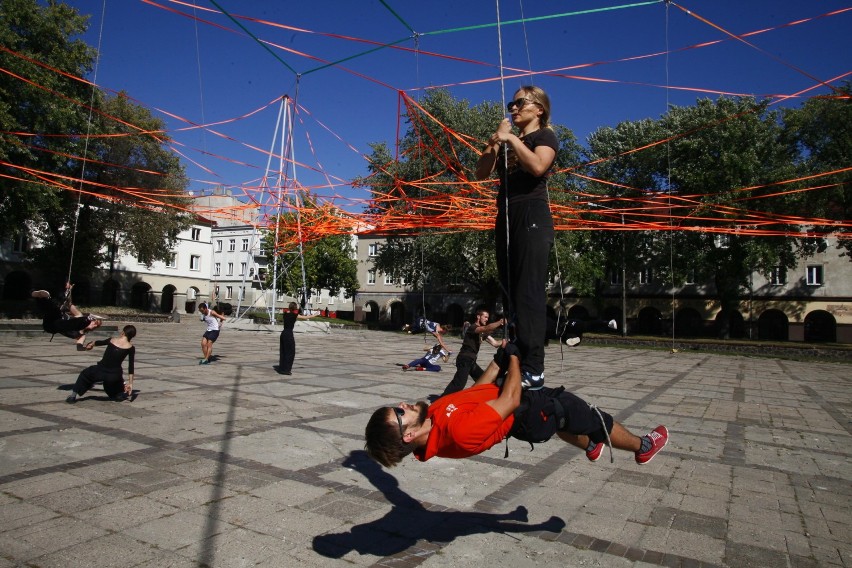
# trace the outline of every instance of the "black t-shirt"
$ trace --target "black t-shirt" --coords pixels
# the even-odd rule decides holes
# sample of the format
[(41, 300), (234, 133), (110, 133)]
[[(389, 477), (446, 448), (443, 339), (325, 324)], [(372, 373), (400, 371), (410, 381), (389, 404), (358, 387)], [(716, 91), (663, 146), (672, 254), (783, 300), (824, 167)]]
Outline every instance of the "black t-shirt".
[[(503, 175), (504, 163), (502, 156), (498, 156), (497, 168), (501, 183), (498, 199), (498, 207), (505, 201), (505, 185), (507, 181), (508, 188), (509, 204), (534, 199), (547, 200), (547, 191), (546, 182), (550, 169), (542, 176), (536, 176), (524, 170), (519, 166), (517, 156), (513, 150), (507, 144), (508, 152), (508, 179)], [(537, 146), (548, 146), (558, 152), (558, 140), (553, 130), (545, 127), (537, 130), (522, 138), (524, 145), (534, 152)]]
[(298, 314), (291, 312), (285, 312), (282, 316), (283, 331), (284, 330), (290, 331), (294, 330), (295, 324), (298, 318)]
[(122, 364), (125, 358), (129, 357), (128, 370), (128, 374), (134, 374), (135, 352), (135, 345), (128, 348), (120, 348), (115, 345), (108, 339), (98, 340), (94, 342), (96, 346), (106, 346), (103, 356), (98, 365), (109, 370), (121, 372)]
[(465, 325), (463, 336), (463, 342), (456, 359), (462, 359), (469, 358), (476, 359), (482, 342), (482, 336), (474, 331), (478, 327), (474, 324)]

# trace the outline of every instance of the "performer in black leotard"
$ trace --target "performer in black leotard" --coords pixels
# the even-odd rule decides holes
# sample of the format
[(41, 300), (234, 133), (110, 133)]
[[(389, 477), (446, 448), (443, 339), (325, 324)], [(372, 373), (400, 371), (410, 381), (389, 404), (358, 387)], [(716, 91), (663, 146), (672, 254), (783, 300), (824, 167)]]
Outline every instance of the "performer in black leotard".
[[(57, 334), (57, 333), (76, 340), (77, 350), (85, 350), (85, 334), (101, 326), (102, 321), (95, 316), (82, 314), (77, 307), (68, 301), (59, 306), (51, 298), (50, 293), (45, 290), (33, 291), (31, 295), (35, 300), (42, 315), (42, 323), (43, 329), (46, 333)], [(66, 286), (66, 294), (70, 294), (70, 285)]]
[[(136, 328), (132, 325), (125, 325), (118, 338), (109, 338), (88, 343), (84, 348), (89, 351), (95, 346), (106, 346), (102, 359), (97, 365), (90, 366), (81, 372), (73, 388), (72, 393), (65, 401), (74, 404), (77, 400), (77, 396), (81, 396), (91, 388), (96, 382), (103, 382), (104, 390), (111, 400), (118, 401), (125, 400), (133, 391), (135, 348), (130, 342), (136, 334)], [(125, 384), (122, 374), (122, 362), (128, 357), (128, 380)]]

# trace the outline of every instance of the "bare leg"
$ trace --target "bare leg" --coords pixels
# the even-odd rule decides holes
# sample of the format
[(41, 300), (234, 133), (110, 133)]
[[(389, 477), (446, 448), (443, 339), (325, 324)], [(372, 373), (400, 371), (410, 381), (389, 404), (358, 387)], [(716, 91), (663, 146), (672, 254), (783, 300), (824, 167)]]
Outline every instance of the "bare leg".
[[(635, 452), (641, 448), (641, 439), (631, 433), (619, 423), (614, 421), (610, 439), (614, 448)], [(575, 435), (562, 431), (556, 433), (562, 440), (581, 449), (586, 450), (590, 443), (589, 437), (585, 435)]]

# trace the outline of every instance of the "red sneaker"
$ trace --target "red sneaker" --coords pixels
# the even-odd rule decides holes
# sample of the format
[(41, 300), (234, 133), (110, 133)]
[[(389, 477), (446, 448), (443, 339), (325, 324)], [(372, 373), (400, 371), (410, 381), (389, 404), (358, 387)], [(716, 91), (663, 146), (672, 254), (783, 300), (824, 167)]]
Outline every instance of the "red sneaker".
[(414, 369), (417, 371), (425, 371), (425, 368), (421, 366), (418, 366)]
[(602, 442), (598, 442), (592, 450), (586, 451), (586, 456), (590, 461), (595, 462), (599, 459), (602, 454), (605, 444)]
[(660, 425), (644, 437), (650, 439), (652, 446), (647, 452), (641, 453), (638, 450), (635, 454), (635, 460), (640, 465), (645, 464), (652, 460), (655, 456), (667, 443), (669, 435), (665, 426)]

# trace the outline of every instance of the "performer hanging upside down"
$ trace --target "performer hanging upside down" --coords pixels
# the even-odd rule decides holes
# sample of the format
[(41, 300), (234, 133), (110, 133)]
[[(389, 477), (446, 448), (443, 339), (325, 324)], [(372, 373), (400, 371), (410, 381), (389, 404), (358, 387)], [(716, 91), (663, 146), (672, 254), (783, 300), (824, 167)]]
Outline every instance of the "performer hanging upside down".
[(429, 371), (434, 372), (442, 371), (440, 365), (435, 364), (440, 360), (447, 362), (449, 359), (449, 353), (438, 344), (435, 344), (434, 346), (426, 348), (427, 354), (423, 357), (414, 360), (409, 363), (402, 366), (403, 370)]
[(569, 346), (576, 346), (582, 341), (583, 333), (589, 331), (602, 333), (611, 331), (615, 331), (619, 328), (615, 319), (607, 321), (603, 320), (581, 321), (583, 320), (570, 319), (566, 323), (565, 327), (560, 336), (560, 341)]
[(449, 356), (453, 353), (447, 347), (443, 340), (443, 335), (446, 331), (444, 327), (439, 323), (429, 320), (421, 316), (417, 318), (415, 327), (412, 329), (410, 325), (406, 324), (403, 329), (409, 333), (416, 333), (418, 332), (427, 331), (433, 335), (437, 340), (442, 348), (446, 351)]
[[(648, 463), (667, 444), (668, 432), (664, 426), (659, 426), (641, 438), (632, 434), (610, 415), (591, 406), (575, 395), (560, 389), (545, 388), (522, 391), (519, 351), (515, 345), (510, 344), (499, 351), (480, 379), (470, 388), (440, 397), (428, 406), (426, 402), (402, 403), (394, 407), (382, 407), (373, 413), (365, 430), (366, 450), (373, 459), (386, 467), (393, 467), (411, 452), (418, 461), (426, 461), (433, 457), (464, 458), (479, 454), (499, 443), (508, 436), (531, 442), (544, 442), (555, 433), (564, 441), (584, 450), (589, 460), (597, 462), (607, 441), (611, 447), (633, 452), (638, 465)], [(502, 386), (497, 385), (502, 369), (506, 370)]]
[(42, 324), (44, 332), (54, 334), (60, 334), (75, 340), (78, 352), (84, 350), (86, 333), (99, 327), (103, 324), (100, 318), (91, 314), (83, 314), (70, 300), (70, 292), (72, 285), (66, 283), (66, 298), (62, 305), (58, 305), (52, 300), (49, 292), (45, 290), (34, 290), (31, 295), (36, 301), (39, 310), (42, 314)]
[[(89, 351), (95, 346), (106, 346), (102, 359), (98, 364), (88, 367), (80, 373), (70, 395), (65, 402), (74, 403), (97, 382), (103, 382), (104, 390), (111, 400), (120, 401), (125, 399), (132, 394), (134, 375), (135, 347), (131, 342), (137, 333), (134, 325), (125, 325), (117, 338), (109, 338), (88, 343), (84, 348)], [(122, 374), (122, 362), (128, 357), (128, 380), (125, 384)]]

